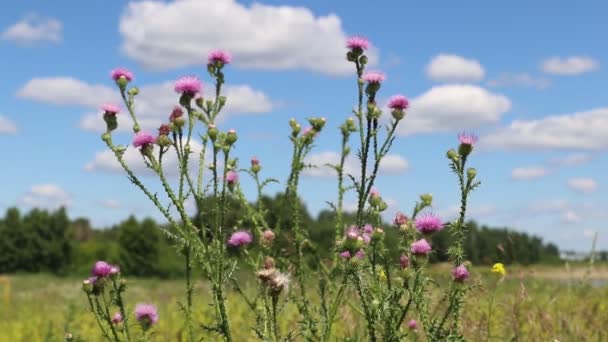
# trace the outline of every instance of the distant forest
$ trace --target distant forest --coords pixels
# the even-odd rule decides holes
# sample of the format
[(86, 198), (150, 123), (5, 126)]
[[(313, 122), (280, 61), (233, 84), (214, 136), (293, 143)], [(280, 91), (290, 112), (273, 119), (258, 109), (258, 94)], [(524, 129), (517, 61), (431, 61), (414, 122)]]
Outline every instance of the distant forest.
[[(65, 208), (52, 211), (35, 209), (23, 214), (16, 208), (9, 208), (0, 221), (0, 273), (31, 272), (47, 272), (63, 275), (87, 275), (94, 261), (101, 259), (121, 265), (123, 273), (133, 276), (178, 277), (183, 273), (183, 259), (175, 250), (161, 231), (161, 224), (149, 218), (141, 220), (131, 217), (116, 225), (105, 229), (95, 229), (86, 218), (69, 219)], [(466, 257), (474, 264), (491, 264), (495, 262), (526, 264), (559, 262), (559, 249), (553, 244), (543, 242), (541, 238), (505, 228), (492, 228), (469, 221), (465, 249)], [(333, 252), (334, 213), (328, 210), (321, 212), (313, 218), (302, 203), (302, 216), (303, 226), (308, 227), (309, 237), (316, 249), (310, 253), (328, 254)], [(267, 221), (271, 227), (282, 227), (282, 236), (276, 240), (288, 253), (291, 247), (290, 228), (291, 220), (282, 195), (278, 194), (273, 197), (265, 196), (261, 198), (267, 211)], [(432, 241), (434, 252), (431, 257), (432, 262), (447, 261), (446, 249), (450, 244), (451, 237), (447, 229), (433, 236)], [(398, 230), (390, 223), (383, 223), (386, 234), (386, 246), (397, 262), (400, 252), (397, 248)], [(238, 222), (240, 205), (235, 202), (230, 205), (228, 221), (230, 227), (248, 229), (248, 222)], [(608, 253), (599, 253), (599, 259), (607, 259)], [(346, 223), (351, 218), (346, 214)]]

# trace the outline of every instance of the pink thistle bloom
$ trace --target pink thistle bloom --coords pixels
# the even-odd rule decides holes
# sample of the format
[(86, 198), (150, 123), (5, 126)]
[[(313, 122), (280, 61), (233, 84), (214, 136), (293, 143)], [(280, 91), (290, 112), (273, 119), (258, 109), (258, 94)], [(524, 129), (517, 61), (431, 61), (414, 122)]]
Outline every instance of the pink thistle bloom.
[(143, 325), (147, 327), (154, 324), (158, 322), (158, 315), (157, 308), (151, 304), (141, 303), (136, 305), (135, 311), (136, 319)]
[(351, 255), (349, 251), (347, 250), (345, 251), (344, 251), (338, 254), (341, 256), (341, 257), (347, 260), (351, 258)]
[(120, 312), (116, 312), (113, 316), (111, 320), (114, 325), (115, 323), (115, 325), (120, 323), (123, 322), (123, 317), (121, 313)]
[(163, 135), (167, 136), (171, 131), (170, 126), (167, 124), (161, 124), (158, 131), (159, 131), (159, 135)]
[(372, 187), (370, 191), (370, 195), (368, 195), (372, 198), (381, 196), (380, 195), (380, 194), (378, 190), (376, 189), (378, 188)]
[(364, 232), (361, 236), (363, 241), (365, 244), (369, 244), (371, 240), (371, 234), (365, 233)]
[(88, 278), (85, 281), (85, 283), (88, 282), (88, 284), (95, 285), (96, 281), (97, 283), (98, 277), (96, 276), (92, 276)]
[(115, 265), (111, 265), (110, 274), (110, 275), (114, 275), (120, 273), (120, 269), (119, 267)]
[(419, 256), (425, 256), (430, 253), (432, 249), (430, 245), (425, 239), (421, 239), (411, 244), (411, 248), (410, 249), (413, 254)]
[(202, 83), (197, 76), (185, 76), (178, 79), (175, 83), (174, 88), (177, 93), (184, 94), (184, 93), (189, 94), (193, 96), (200, 92), (202, 87)]
[(302, 135), (304, 136), (311, 135), (313, 138), (316, 137), (316, 136), (318, 132), (313, 129), (313, 127), (308, 127), (302, 131)]
[(417, 328), (417, 321), (413, 319), (408, 322), (408, 327), (413, 330)]
[(469, 278), (470, 274), (466, 266), (462, 264), (452, 269), (452, 274), (454, 281), (459, 282), (463, 282), (467, 279)]
[(402, 254), (399, 259), (399, 264), (402, 269), (404, 269), (408, 267), (409, 265), (409, 258), (404, 254)]
[(366, 73), (362, 76), (363, 80), (369, 83), (382, 83), (385, 79), (385, 74), (381, 72), (377, 71), (371, 71)]
[(474, 145), (478, 140), (478, 136), (474, 134), (463, 132), (458, 135), (458, 139), (461, 144), (466, 145)]
[(176, 119), (181, 117), (183, 115), (183, 111), (181, 107), (179, 106), (175, 106), (172, 111), (170, 115), (169, 120), (172, 122)]
[(363, 228), (363, 232), (369, 234), (373, 233), (374, 229), (372, 225), (370, 224), (366, 224)]
[(346, 233), (346, 237), (350, 240), (357, 240), (360, 234), (358, 229), (354, 226), (350, 226), (347, 230)]
[(358, 35), (354, 35), (354, 36), (349, 37), (346, 42), (347, 49), (348, 48), (352, 50), (355, 49), (367, 50), (368, 49), (370, 44), (369, 43), (368, 39), (362, 36)]
[(209, 53), (208, 57), (208, 61), (210, 64), (214, 64), (218, 62), (225, 65), (230, 63), (232, 59), (232, 55), (227, 52), (222, 50), (216, 50)]
[(104, 261), (97, 261), (94, 266), (91, 272), (92, 275), (96, 277), (104, 277), (108, 276), (111, 272), (112, 266), (108, 263)]
[(131, 81), (134, 77), (132, 72), (129, 70), (125, 68), (121, 67), (117, 68), (116, 68), (111, 71), (111, 78), (115, 81), (116, 81), (122, 77), (124, 77), (127, 81)]
[(436, 214), (432, 213), (426, 213), (421, 215), (415, 219), (415, 226), (418, 231), (424, 234), (429, 234), (434, 233), (443, 229), (443, 224), (440, 218)]
[(251, 165), (254, 166), (258, 166), (260, 163), (258, 158), (254, 156), (254, 157), (251, 158)]
[(233, 185), (237, 183), (239, 178), (238, 173), (234, 171), (231, 170), (226, 173), (226, 181), (229, 185)]
[(361, 250), (359, 250), (355, 253), (355, 257), (358, 259), (363, 259), (365, 256), (365, 252), (362, 251), (364, 250), (359, 249)]
[(395, 95), (389, 100), (388, 107), (392, 109), (403, 110), (407, 109), (409, 106), (409, 102), (405, 96), (401, 95)]
[(406, 215), (400, 212), (398, 212), (395, 216), (393, 223), (397, 226), (401, 226), (407, 224), (408, 219)]
[(134, 137), (133, 142), (133, 146), (136, 147), (141, 147), (149, 145), (154, 143), (156, 139), (155, 138), (154, 136), (146, 132), (140, 131)]
[(262, 232), (262, 238), (263, 242), (267, 244), (271, 244), (275, 238), (275, 233), (272, 231), (267, 229)]
[(237, 247), (244, 246), (250, 244), (253, 240), (252, 234), (247, 231), (237, 231), (231, 235), (227, 243), (229, 246), (233, 247)]
[(119, 113), (120, 111), (120, 107), (116, 105), (108, 103), (105, 103), (101, 108), (104, 113), (110, 115), (115, 115)]

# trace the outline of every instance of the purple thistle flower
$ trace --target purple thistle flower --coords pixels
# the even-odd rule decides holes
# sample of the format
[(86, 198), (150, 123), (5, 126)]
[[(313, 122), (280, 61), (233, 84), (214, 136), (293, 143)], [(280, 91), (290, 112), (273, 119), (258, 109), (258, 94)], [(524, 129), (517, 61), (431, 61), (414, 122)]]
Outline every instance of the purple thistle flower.
[(355, 257), (358, 259), (363, 259), (365, 256), (365, 252), (363, 250), (359, 249), (355, 254)]
[(379, 197), (380, 195), (379, 190), (378, 192), (377, 188), (373, 187), (370, 190), (370, 194), (368, 195), (372, 198)]
[(372, 225), (370, 224), (366, 224), (363, 228), (363, 232), (369, 234), (373, 233), (374, 229)]
[(260, 163), (259, 159), (255, 156), (251, 158), (251, 165), (254, 166), (258, 166)]
[(188, 94), (193, 96), (201, 91), (202, 83), (197, 76), (185, 76), (178, 79), (175, 83), (174, 88), (177, 93), (184, 94)]
[(385, 74), (381, 72), (377, 71), (372, 71), (365, 73), (362, 78), (365, 81), (369, 83), (382, 83), (385, 79)]
[(105, 277), (109, 275), (111, 271), (112, 267), (110, 264), (104, 261), (97, 261), (94, 265), (94, 266), (91, 272), (91, 275), (97, 277)]
[(229, 185), (233, 185), (237, 183), (239, 178), (238, 173), (232, 170), (231, 170), (226, 173), (226, 181), (228, 184)]
[(96, 276), (92, 276), (88, 278), (84, 281), (91, 285), (95, 285), (96, 281), (97, 283), (98, 277)]
[(411, 319), (408, 323), (408, 327), (413, 330), (417, 328), (417, 321), (413, 319)]
[(114, 275), (120, 273), (120, 269), (119, 266), (113, 265), (111, 265), (110, 271), (110, 275)]
[(401, 95), (395, 95), (389, 100), (388, 107), (392, 109), (403, 110), (407, 109), (409, 106), (409, 102), (405, 96)]
[(229, 246), (233, 247), (237, 247), (244, 246), (250, 244), (253, 240), (252, 234), (247, 231), (237, 231), (232, 234), (229, 239), (227, 243)]
[(153, 324), (157, 323), (158, 319), (158, 315), (157, 308), (151, 304), (141, 303), (136, 305), (135, 312), (136, 318), (139, 323), (144, 327), (144, 330), (148, 329)]
[(367, 233), (363, 233), (361, 236), (362, 239), (365, 244), (369, 244), (371, 240), (371, 234)]
[(114, 325), (121, 323), (123, 321), (123, 317), (121, 313), (120, 312), (116, 312), (113, 316), (111, 320)]
[(351, 256), (350, 251), (346, 250), (347, 251), (344, 251), (340, 253), (339, 252), (339, 256), (340, 256), (345, 259), (348, 260), (352, 257)]
[(461, 144), (466, 145), (474, 145), (478, 140), (478, 136), (474, 134), (470, 133), (463, 132), (458, 135), (458, 139)]
[(401, 226), (407, 224), (408, 219), (406, 215), (400, 212), (397, 212), (397, 213), (395, 216), (393, 223), (397, 226)]
[(356, 226), (351, 226), (347, 229), (346, 234), (347, 239), (352, 240), (357, 240), (360, 234), (359, 230), (358, 229)]
[(411, 244), (411, 248), (410, 249), (413, 254), (419, 256), (425, 256), (430, 253), (432, 249), (429, 243), (424, 239), (421, 239)]
[(432, 213), (426, 213), (419, 216), (415, 219), (415, 226), (417, 230), (421, 233), (425, 234), (429, 234), (434, 233), (443, 229), (443, 224), (440, 218), (436, 214)]
[(470, 274), (466, 266), (462, 264), (453, 269), (452, 272), (453, 280), (457, 282), (464, 282), (465, 280), (469, 278)]
[(218, 62), (219, 62), (224, 65), (229, 64), (232, 60), (232, 56), (228, 52), (221, 50), (215, 50), (208, 54), (208, 61), (210, 64), (214, 64)]
[(354, 36), (349, 37), (346, 42), (347, 49), (348, 48), (352, 50), (355, 49), (367, 50), (368, 49), (370, 44), (369, 43), (368, 39), (362, 36), (358, 35), (354, 35)]
[(101, 108), (104, 113), (110, 115), (115, 115), (119, 113), (120, 111), (120, 107), (114, 104), (106, 103)]
[(112, 70), (110, 75), (113, 80), (116, 81), (123, 77), (128, 81), (130, 81), (134, 78), (133, 73), (129, 70), (125, 68), (121, 67)]
[(133, 142), (133, 146), (136, 147), (141, 147), (149, 145), (154, 143), (156, 139), (154, 136), (149, 133), (141, 131), (134, 136)]
[(409, 265), (409, 259), (406, 254), (402, 254), (399, 259), (399, 264), (402, 269), (404, 269), (408, 267)]

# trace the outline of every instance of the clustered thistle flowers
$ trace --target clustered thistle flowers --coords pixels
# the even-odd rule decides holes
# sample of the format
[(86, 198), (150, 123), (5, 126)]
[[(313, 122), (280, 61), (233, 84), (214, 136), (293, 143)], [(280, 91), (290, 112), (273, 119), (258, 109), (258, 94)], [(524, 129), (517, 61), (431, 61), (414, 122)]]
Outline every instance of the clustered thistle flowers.
[[(318, 260), (301, 216), (301, 204), (298, 193), (301, 173), (308, 166), (305, 160), (327, 123), (326, 117), (309, 117), (304, 129), (296, 118), (289, 119), (289, 139), (293, 148), (289, 174), (285, 183), (284, 206), (290, 213), (289, 227), (269, 226), (268, 211), (261, 200), (263, 187), (278, 180), (262, 178), (262, 164), (257, 157), (251, 157), (249, 169), (241, 169), (233, 153), (240, 139), (235, 129), (222, 130), (217, 120), (229, 99), (221, 93), (226, 79), (225, 68), (233, 62), (231, 54), (223, 50), (211, 51), (203, 63), (215, 89), (208, 95), (202, 79), (195, 75), (184, 76), (174, 81), (175, 105), (154, 135), (140, 127), (135, 110), (139, 89), (131, 85), (134, 74), (125, 68), (114, 69), (109, 76), (116, 84), (133, 123), (132, 147), (140, 151), (146, 166), (157, 175), (169, 201), (168, 206), (138, 178), (123, 157), (126, 147), (114, 144), (112, 135), (118, 125), (116, 117), (123, 110), (113, 103), (101, 106), (107, 129), (102, 138), (130, 179), (152, 202), (169, 223), (163, 231), (183, 255), (186, 277), (184, 313), (186, 334), (189, 341), (197, 340), (196, 325), (228, 342), (233, 341), (230, 314), (226, 304), (229, 296), (242, 295), (255, 317), (252, 328), (258, 338), (265, 341), (289, 340), (298, 335), (307, 341), (328, 341), (333, 339), (333, 326), (340, 308), (348, 301), (360, 307), (368, 340), (400, 341), (422, 332), (430, 341), (458, 338), (459, 314), (469, 288), (470, 271), (463, 252), (467, 197), (478, 185), (476, 169), (465, 167), (478, 137), (466, 132), (458, 136), (458, 148), (447, 151), (451, 170), (457, 175), (461, 193), (461, 211), (457, 221), (448, 223), (426, 208), (432, 207), (433, 195), (422, 193), (411, 214), (396, 212), (391, 229), (399, 252), (398, 257), (390, 254), (385, 242), (387, 235), (381, 219), (389, 206), (375, 185), (380, 165), (394, 143), (398, 126), (406, 116), (410, 103), (406, 96), (399, 94), (392, 95), (386, 104), (391, 116), (384, 120), (378, 94), (387, 78), (383, 71), (366, 71), (371, 43), (364, 36), (352, 36), (346, 40), (346, 60), (353, 64), (356, 74), (357, 104), (348, 118), (338, 127), (342, 137), (340, 161), (332, 166), (338, 177), (338, 200), (330, 205), (335, 213), (334, 245), (331, 260)], [(84, 281), (83, 288), (103, 336), (110, 341), (130, 340), (129, 323), (131, 312), (122, 300), (127, 286), (117, 267), (101, 261), (95, 264), (90, 278)], [(454, 265), (450, 273), (452, 281), (443, 302), (448, 304), (432, 310), (425, 294), (427, 285), (432, 282), (426, 272), (429, 256), (438, 251), (431, 243), (433, 235), (445, 229), (457, 238), (447, 252)], [(213, 316), (204, 325), (194, 321), (192, 267), (198, 267), (202, 277), (210, 283)], [(159, 320), (157, 308), (153, 304), (139, 303), (133, 311), (145, 340)], [(301, 316), (298, 327), (288, 333), (280, 330), (281, 308), (294, 304)], [(238, 267), (256, 277), (259, 285), (258, 297), (252, 298), (242, 289), (235, 273)], [(168, 181), (162, 164), (169, 150), (177, 155), (178, 173), (177, 186)], [(256, 182), (258, 203), (249, 203), (240, 185), (248, 174)], [(355, 175), (346, 173), (346, 161), (353, 147), (357, 148), (360, 169)], [(353, 219), (344, 212), (344, 195), (349, 191), (355, 192), (357, 202)], [(234, 225), (227, 219), (230, 201), (235, 201), (245, 209)], [(193, 199), (200, 210), (194, 219), (185, 210), (186, 199)], [(318, 302), (312, 300), (310, 285), (316, 283)], [(192, 141), (200, 136), (201, 151), (194, 151)], [(197, 173), (191, 175), (191, 166), (198, 161)], [(493, 272), (504, 275), (504, 269), (497, 266)], [(205, 172), (210, 172), (208, 184), (204, 186)], [(105, 294), (113, 295), (111, 303), (105, 301)], [(234, 292), (227, 292), (229, 283)]]

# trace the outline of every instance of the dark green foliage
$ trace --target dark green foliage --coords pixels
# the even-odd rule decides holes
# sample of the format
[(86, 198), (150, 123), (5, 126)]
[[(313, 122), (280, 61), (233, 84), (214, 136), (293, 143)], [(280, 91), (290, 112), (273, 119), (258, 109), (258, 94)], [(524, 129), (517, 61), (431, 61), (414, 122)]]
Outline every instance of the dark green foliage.
[(159, 271), (158, 263), (159, 259), (161, 233), (155, 221), (149, 218), (145, 219), (140, 223), (135, 217), (131, 216), (117, 227), (120, 250), (119, 254), (120, 258), (117, 262), (120, 266), (122, 271), (126, 274), (137, 276), (149, 276), (158, 275)]

